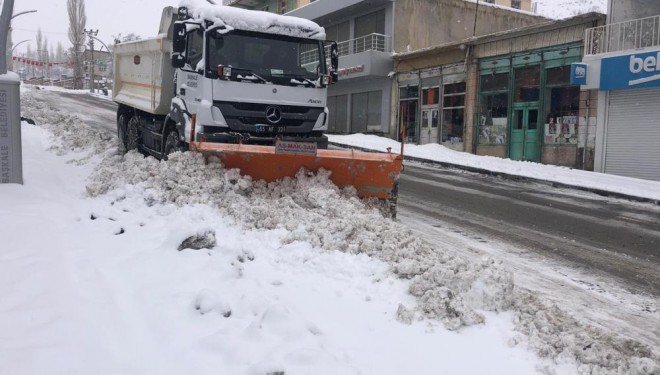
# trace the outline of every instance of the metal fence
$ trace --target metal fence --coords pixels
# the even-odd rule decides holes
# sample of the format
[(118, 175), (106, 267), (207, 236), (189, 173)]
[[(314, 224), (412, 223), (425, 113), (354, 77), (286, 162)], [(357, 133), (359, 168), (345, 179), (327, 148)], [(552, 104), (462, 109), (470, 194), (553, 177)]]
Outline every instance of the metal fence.
[(591, 28), (586, 30), (585, 41), (585, 55), (593, 55), (635, 49), (660, 46), (660, 15), (644, 18), (607, 25)]

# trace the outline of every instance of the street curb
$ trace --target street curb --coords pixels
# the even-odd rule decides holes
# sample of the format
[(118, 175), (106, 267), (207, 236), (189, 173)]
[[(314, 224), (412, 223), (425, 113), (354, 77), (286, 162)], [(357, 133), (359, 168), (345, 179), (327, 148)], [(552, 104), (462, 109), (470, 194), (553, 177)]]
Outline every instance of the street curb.
[[(528, 177), (501, 172), (491, 171), (486, 169), (460, 165), (446, 162), (442, 162), (404, 155), (404, 160), (418, 162), (424, 164), (428, 164), (441, 167), (461, 170), (496, 177), (501, 177), (509, 180), (525, 182), (533, 182), (551, 186), (557, 188), (566, 188), (570, 189), (590, 192), (602, 196), (629, 200), (637, 202), (647, 203), (651, 203), (656, 205), (660, 205), (660, 200), (642, 197), (595, 188), (580, 186)], [(329, 144), (337, 147), (354, 149), (369, 152), (377, 152), (384, 153), (386, 152), (371, 149), (353, 146), (349, 146), (339, 143), (329, 142)]]

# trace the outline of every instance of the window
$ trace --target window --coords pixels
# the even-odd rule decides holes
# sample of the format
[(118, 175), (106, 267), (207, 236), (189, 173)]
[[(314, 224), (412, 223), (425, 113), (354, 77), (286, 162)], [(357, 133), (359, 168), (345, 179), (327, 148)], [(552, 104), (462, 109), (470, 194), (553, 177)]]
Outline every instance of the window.
[(360, 132), (366, 132), (369, 125), (381, 125), (382, 95), (382, 90), (354, 94), (352, 95), (351, 114), (351, 132), (355, 133)]
[(328, 97), (328, 106), (329, 114), (328, 133), (347, 133), (348, 131), (347, 121), (348, 105), (348, 95), (339, 95), (337, 96)]
[(350, 54), (350, 47), (348, 42), (344, 43), (340, 43), (350, 40), (350, 25), (348, 21), (342, 23), (332, 26), (326, 28), (326, 39), (338, 42), (338, 50), (339, 56), (344, 56)]
[(579, 122), (578, 124), (580, 92), (580, 86), (570, 86), (570, 66), (560, 66), (546, 69), (545, 107), (544, 110), (545, 115), (544, 132), (544, 144), (554, 144), (573, 145), (577, 144)]
[(521, 0), (511, 0), (511, 7), (517, 9), (521, 9)]
[(366, 36), (373, 34), (385, 34), (385, 9), (355, 18), (355, 40), (353, 49), (355, 53), (363, 52), (372, 49), (372, 40)]
[(536, 66), (517, 68), (515, 70), (514, 102), (530, 102), (539, 101), (540, 97), (540, 65), (534, 65)]
[(338, 42), (346, 41), (350, 39), (350, 26), (348, 21), (332, 26), (326, 28), (326, 39), (331, 40)]
[[(404, 87), (400, 87), (399, 92), (399, 96), (400, 100), (399, 105), (399, 120), (398, 124), (403, 127), (404, 131), (405, 143), (415, 143), (417, 140), (417, 132), (416, 132), (418, 121), (419, 86), (406, 86)], [(401, 129), (399, 129), (399, 138), (401, 133)]]
[(509, 99), (508, 91), (509, 73), (489, 73), (480, 75), (480, 99), (479, 110), (477, 119), (478, 123), (479, 132), (478, 143), (484, 145), (501, 145), (506, 144), (507, 130), (508, 103)]
[(443, 88), (443, 106), (442, 125), (440, 137), (441, 143), (459, 144), (463, 142), (465, 94), (466, 86), (465, 81), (460, 83), (446, 84)]
[(424, 105), (437, 105), (439, 102), (439, 87), (434, 87), (432, 88), (423, 88), (422, 91), (423, 102), (421, 103)]
[(199, 65), (202, 60), (203, 54), (203, 33), (200, 28), (197, 31), (193, 32), (188, 35), (188, 39), (186, 55), (186, 69), (192, 70), (196, 71), (204, 67)]

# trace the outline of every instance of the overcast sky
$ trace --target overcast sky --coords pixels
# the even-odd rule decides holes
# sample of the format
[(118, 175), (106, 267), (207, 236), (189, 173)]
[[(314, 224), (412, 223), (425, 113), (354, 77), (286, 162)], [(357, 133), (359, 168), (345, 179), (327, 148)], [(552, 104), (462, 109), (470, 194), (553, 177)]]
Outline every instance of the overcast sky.
[[(85, 0), (87, 20), (86, 29), (99, 29), (98, 38), (108, 44), (113, 41), (112, 35), (134, 33), (139, 35), (143, 38), (157, 35), (162, 9), (166, 6), (177, 6), (180, 0)], [(29, 10), (37, 10), (36, 13), (25, 14), (17, 17), (12, 22), (14, 44), (29, 38), (30, 42), (22, 43), (16, 50), (20, 53), (25, 53), (27, 44), (31, 44), (32, 50), (36, 49), (36, 40), (37, 30), (40, 28), (52, 47), (55, 48), (60, 41), (66, 49), (70, 46), (67, 33), (69, 24), (66, 5), (68, 0), (14, 0), (14, 14)]]

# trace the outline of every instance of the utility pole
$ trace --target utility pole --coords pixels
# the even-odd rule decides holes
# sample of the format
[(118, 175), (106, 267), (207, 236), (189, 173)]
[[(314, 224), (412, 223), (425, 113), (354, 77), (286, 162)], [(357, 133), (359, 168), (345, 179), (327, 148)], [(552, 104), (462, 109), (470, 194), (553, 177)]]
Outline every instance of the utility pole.
[(91, 29), (90, 30), (84, 29), (85, 34), (87, 34), (89, 40), (90, 54), (90, 92), (94, 94), (94, 60), (93, 56), (94, 52), (94, 44), (95, 38), (98, 34), (98, 29), (95, 30)]

